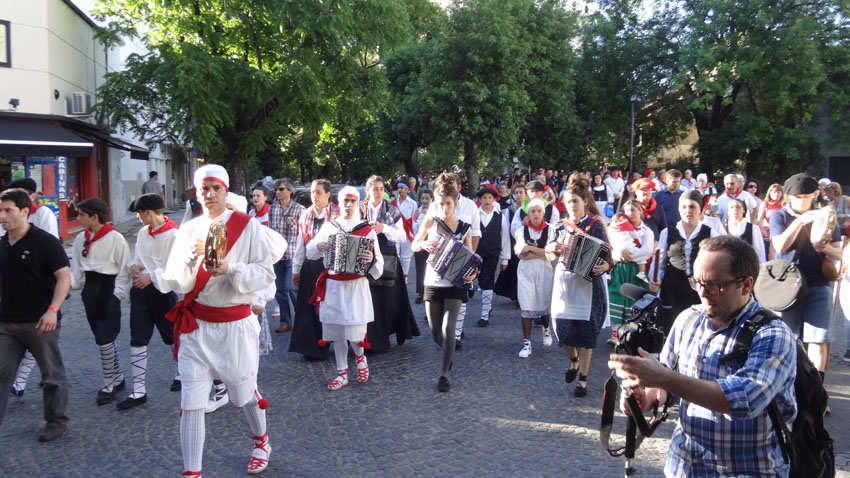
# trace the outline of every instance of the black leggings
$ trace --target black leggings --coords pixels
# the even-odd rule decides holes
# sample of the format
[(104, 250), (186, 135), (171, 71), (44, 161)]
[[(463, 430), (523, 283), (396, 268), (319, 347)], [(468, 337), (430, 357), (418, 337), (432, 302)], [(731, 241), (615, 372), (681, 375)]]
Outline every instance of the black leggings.
[(433, 339), (442, 349), (442, 363), (441, 376), (448, 377), (448, 373), (452, 362), (453, 355), (455, 348), (455, 328), (460, 308), (462, 304), (462, 300), (458, 299), (445, 299), (426, 302), (426, 311), (429, 325)]

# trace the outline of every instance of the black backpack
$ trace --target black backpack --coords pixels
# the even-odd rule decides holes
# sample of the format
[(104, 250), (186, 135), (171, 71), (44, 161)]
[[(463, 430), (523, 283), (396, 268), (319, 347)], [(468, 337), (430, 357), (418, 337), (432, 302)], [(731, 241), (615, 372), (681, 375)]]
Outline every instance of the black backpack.
[[(768, 407), (768, 413), (779, 440), (785, 462), (791, 464), (790, 478), (833, 478), (835, 473), (833, 441), (824, 427), (823, 417), (827, 406), (828, 394), (824, 388), (820, 374), (808, 357), (802, 342), (797, 339), (797, 371), (794, 385), (796, 395), (797, 415), (793, 423), (793, 431), (789, 431), (774, 398)], [(732, 351), (720, 359), (721, 364), (734, 360), (742, 364), (746, 361), (754, 337), (758, 331), (769, 322), (781, 318), (767, 310), (761, 310), (748, 320), (743, 328), (738, 334)], [(683, 330), (688, 330), (699, 313), (690, 316)]]

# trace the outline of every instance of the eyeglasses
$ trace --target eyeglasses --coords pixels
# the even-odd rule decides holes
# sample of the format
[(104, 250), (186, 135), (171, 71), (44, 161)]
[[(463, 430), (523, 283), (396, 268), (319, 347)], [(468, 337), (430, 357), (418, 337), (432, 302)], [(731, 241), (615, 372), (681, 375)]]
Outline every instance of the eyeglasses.
[(758, 186), (754, 184), (751, 184), (746, 186), (746, 189), (757, 189), (758, 187)]
[(708, 295), (717, 295), (723, 292), (724, 289), (733, 284), (743, 281), (746, 277), (740, 277), (721, 283), (704, 283), (699, 281), (692, 277), (688, 279), (691, 288), (699, 294), (704, 289)]
[(288, 190), (288, 188), (284, 187), (280, 187), (275, 189), (277, 190), (275, 191), (281, 191)]

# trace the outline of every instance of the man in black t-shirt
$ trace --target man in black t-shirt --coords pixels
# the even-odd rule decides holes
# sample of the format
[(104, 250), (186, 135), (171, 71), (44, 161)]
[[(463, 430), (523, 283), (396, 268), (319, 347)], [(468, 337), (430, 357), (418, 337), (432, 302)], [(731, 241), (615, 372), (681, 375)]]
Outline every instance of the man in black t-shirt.
[[(33, 354), (41, 371), (44, 384), (44, 416), (47, 423), (38, 436), (39, 441), (46, 442), (64, 435), (68, 420), (65, 414), (67, 402), (67, 382), (58, 344), (60, 313), (59, 309), (67, 296), (70, 286), (69, 262), (61, 243), (49, 233), (29, 224), (28, 217), (32, 204), (28, 193), (21, 189), (10, 189), (0, 194), (0, 221), (7, 233), (0, 239), (0, 290), (0, 392), (9, 390), (19, 363), (27, 349)], [(0, 423), (4, 415), (9, 393), (0, 393)]]

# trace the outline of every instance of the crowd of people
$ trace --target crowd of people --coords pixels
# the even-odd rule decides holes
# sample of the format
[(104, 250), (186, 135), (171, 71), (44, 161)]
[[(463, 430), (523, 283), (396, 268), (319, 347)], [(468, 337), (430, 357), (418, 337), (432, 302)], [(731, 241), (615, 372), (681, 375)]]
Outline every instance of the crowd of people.
[[(108, 205), (96, 197), (77, 204), (84, 232), (75, 238), (69, 260), (52, 230), (38, 218), (34, 183), (16, 183), (0, 194), (0, 219), (6, 232), (0, 243), (0, 385), (21, 397), (34, 363), (39, 363), (44, 384), (46, 426), (38, 437), (50, 442), (65, 433), (67, 392), (56, 329), (69, 289), (81, 289), (86, 316), (99, 349), (104, 383), (96, 398), (97, 406), (115, 402), (127, 385), (116, 342), (120, 329), (120, 300), (131, 302), (130, 394), (115, 406), (124, 411), (146, 403), (147, 348), (155, 327), (178, 361), (171, 390), (181, 392), (180, 434), (185, 476), (201, 476), (206, 414), (230, 402), (243, 409), (254, 445), (247, 473), (263, 472), (271, 454), (264, 414), (268, 404), (257, 389), (259, 357), (272, 351), (271, 331), (291, 334), (288, 350), (310, 360), (327, 360), (332, 349), (337, 371), (326, 387), (336, 392), (349, 384), (349, 347), (354, 355), (357, 382), (369, 381), (369, 355), (381, 353), (420, 334), (407, 293), (415, 287), (416, 303), (424, 302), (430, 333), (442, 354), (436, 382), (438, 392), (450, 392), (454, 353), (462, 348), (468, 302), (481, 299), (480, 327), (488, 327), (495, 294), (512, 300), (518, 309), (518, 358), (531, 357), (533, 325), (541, 325), (543, 347), (557, 343), (565, 352), (565, 380), (578, 398), (587, 395), (590, 365), (600, 332), (611, 326), (610, 345), (618, 342), (617, 325), (631, 319), (633, 299), (620, 292), (623, 284), (639, 285), (659, 296), (658, 326), (669, 337), (661, 357), (612, 355), (609, 362), (644, 408), (678, 397), (680, 419), (666, 467), (671, 477), (701, 474), (788, 474), (767, 422), (767, 404), (778, 395), (783, 420), (794, 420), (794, 334), (804, 340), (811, 361), (822, 374), (827, 371), (835, 282), (823, 264), (850, 260), (850, 248), (844, 248), (840, 238), (850, 232), (850, 203), (838, 183), (798, 174), (768, 188), (763, 197), (757, 180), (726, 174), (721, 192), (701, 173), (645, 170), (626, 181), (617, 167), (597, 174), (541, 170), (483, 177), (479, 191), (470, 191), (466, 179), (452, 172), (385, 179), (375, 174), (366, 181), (364, 195), (349, 185), (336, 191), (327, 179), (311, 182), (309, 208), (294, 202), (295, 184), (287, 178), (255, 185), (248, 200), (229, 191), (229, 176), (221, 166), (205, 165), (194, 174), (197, 200), (189, 202), (180, 227), (163, 215), (164, 205), (160, 193), (143, 194), (129, 206), (142, 224), (132, 253), (125, 238), (109, 224)], [(743, 322), (762, 309), (751, 293), (759, 265), (777, 257), (797, 263), (808, 284), (808, 295), (757, 334), (753, 347), (763, 352), (734, 371), (715, 363), (719, 352), (732, 347)], [(477, 254), (481, 264), (451, 278), (439, 265), (461, 248)], [(818, 210), (834, 208), (838, 226), (824, 237), (811, 237)], [(850, 283), (840, 287), (840, 303), (850, 313)], [(351, 256), (338, 243), (351, 240), (357, 251)], [(746, 437), (752, 447), (741, 451), (736, 433)], [(683, 318), (696, 313), (696, 322), (684, 331)], [(0, 394), (0, 421), (10, 395)], [(226, 241), (215, 242), (219, 230), (226, 229)], [(850, 282), (842, 268), (839, 283)], [(417, 274), (408, 278), (412, 261)], [(699, 425), (706, 418), (717, 426)]]

